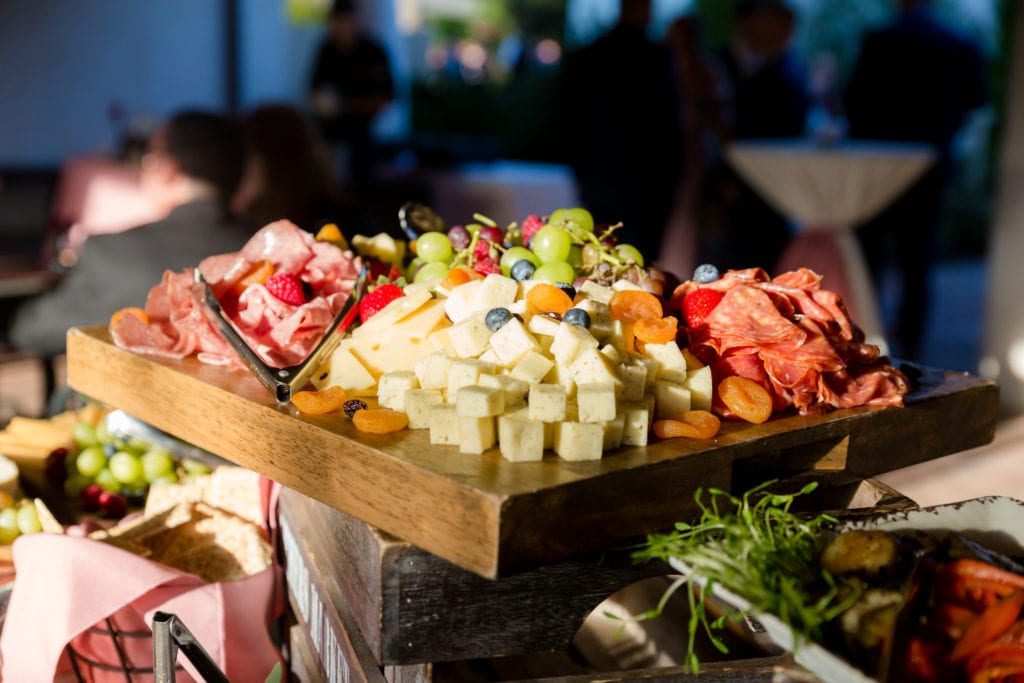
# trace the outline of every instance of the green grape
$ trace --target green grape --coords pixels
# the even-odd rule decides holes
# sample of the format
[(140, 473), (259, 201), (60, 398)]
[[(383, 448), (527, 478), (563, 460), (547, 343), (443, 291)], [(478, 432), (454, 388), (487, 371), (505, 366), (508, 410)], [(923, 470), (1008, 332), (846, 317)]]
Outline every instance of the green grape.
[(145, 478), (148, 482), (152, 482), (158, 479), (174, 472), (175, 466), (175, 461), (169, 452), (163, 449), (155, 448), (142, 455), (141, 462)]
[(410, 282), (413, 281), (418, 269), (423, 265), (423, 261), (418, 257), (412, 259), (406, 268), (405, 274), (406, 280)]
[(176, 484), (180, 481), (175, 471), (169, 474), (158, 478), (149, 483), (151, 486), (164, 485)]
[(16, 517), (16, 522), (21, 534), (28, 534), (38, 532), (42, 530), (35, 505), (30, 502), (29, 503), (18, 506)]
[(13, 506), (0, 511), (0, 543), (5, 544), (9, 544), (21, 534), (18, 522), (17, 509)]
[(95, 432), (97, 440), (101, 443), (107, 443), (112, 440), (112, 436), (110, 433), (105, 419), (101, 419), (95, 427)]
[(615, 252), (618, 257), (624, 260), (633, 260), (639, 267), (644, 267), (644, 260), (642, 255), (638, 249), (632, 245), (623, 243), (615, 246)]
[(432, 263), (436, 262), (445, 263), (449, 263), (454, 256), (451, 241), (444, 233), (436, 232), (428, 232), (420, 236), (416, 241), (416, 255), (426, 263)]
[(77, 473), (77, 472), (66, 478), (63, 487), (65, 494), (70, 498), (77, 498), (86, 487), (91, 483), (91, 479), (83, 476)]
[(552, 283), (565, 282), (570, 283), (574, 281), (576, 277), (575, 271), (571, 265), (564, 261), (559, 262), (546, 263), (537, 268), (532, 279), (546, 281)]
[(417, 272), (413, 280), (415, 282), (429, 282), (439, 280), (445, 277), (449, 271), (448, 265), (440, 262), (432, 262), (430, 263), (425, 263)]
[(499, 264), (503, 275), (509, 276), (512, 265), (518, 261), (524, 259), (529, 261), (536, 266), (540, 266), (540, 261), (535, 254), (525, 247), (515, 246), (508, 249), (501, 257)]
[(190, 474), (203, 475), (210, 474), (211, 470), (207, 465), (199, 461), (191, 459), (183, 459), (182, 465), (186, 473)]
[(76, 468), (79, 474), (88, 478), (95, 478), (98, 473), (106, 467), (107, 463), (107, 457), (101, 446), (96, 445), (83, 449), (78, 455), (75, 460)]
[(143, 466), (140, 457), (131, 452), (125, 451), (118, 451), (109, 459), (108, 466), (109, 470), (116, 480), (122, 484), (130, 484), (140, 479), (144, 478)]
[(533, 252), (542, 264), (564, 262), (568, 258), (572, 244), (570, 236), (565, 230), (552, 225), (544, 225), (534, 236), (531, 243)]
[(560, 227), (568, 231), (573, 235), (580, 238), (587, 233), (592, 233), (594, 230), (594, 221), (590, 212), (582, 208), (563, 208), (555, 211), (549, 216), (548, 224)]
[(121, 489), (121, 483), (115, 478), (113, 474), (107, 467), (98, 472), (94, 479), (95, 483), (103, 490), (115, 493), (119, 493)]
[(573, 244), (570, 249), (570, 253), (566, 260), (573, 268), (578, 270), (582, 265), (583, 261), (582, 256), (582, 246), (577, 244)]
[(97, 433), (94, 426), (85, 422), (76, 422), (73, 428), (73, 439), (76, 445), (82, 448), (98, 445), (100, 442), (97, 437)]

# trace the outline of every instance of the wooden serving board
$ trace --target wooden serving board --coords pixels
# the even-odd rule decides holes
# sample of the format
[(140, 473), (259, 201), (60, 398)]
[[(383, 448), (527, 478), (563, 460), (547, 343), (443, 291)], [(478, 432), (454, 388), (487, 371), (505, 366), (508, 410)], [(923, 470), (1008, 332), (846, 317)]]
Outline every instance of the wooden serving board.
[(995, 384), (966, 374), (923, 370), (905, 408), (854, 408), (819, 416), (788, 416), (757, 425), (729, 421), (714, 440), (677, 439), (610, 452), (600, 461), (567, 462), (550, 453), (541, 462), (509, 463), (494, 448), (481, 456), (461, 455), (454, 446), (430, 446), (427, 430), (406, 430), (385, 436), (358, 433), (342, 413), (304, 417), (291, 405), (281, 407), (252, 374), (202, 364), (194, 358), (169, 360), (132, 353), (115, 347), (105, 327), (70, 329), (67, 341), (68, 384), (76, 391), (120, 409), (179, 438), (253, 470), (489, 579), (628, 542), (695, 516), (694, 494), (699, 487), (735, 488), (813, 470), (843, 471), (863, 478), (990, 442), (997, 422), (998, 392)]

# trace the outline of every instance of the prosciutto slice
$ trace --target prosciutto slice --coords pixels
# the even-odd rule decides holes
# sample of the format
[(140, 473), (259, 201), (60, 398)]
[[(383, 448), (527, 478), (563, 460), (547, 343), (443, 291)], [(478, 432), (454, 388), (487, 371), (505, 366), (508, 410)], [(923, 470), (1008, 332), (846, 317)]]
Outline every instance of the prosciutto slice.
[[(671, 305), (678, 310), (685, 295), (699, 287), (718, 290), (725, 295), (700, 326), (688, 330), (690, 351), (711, 367), (716, 383), (733, 374), (755, 380), (771, 392), (776, 411), (792, 407), (804, 414), (821, 413), (840, 408), (865, 405), (900, 406), (910, 386), (906, 377), (887, 362), (877, 346), (865, 343), (863, 333), (850, 319), (841, 298), (834, 292), (821, 288), (821, 276), (805, 267), (771, 278), (760, 268), (726, 272), (718, 281), (700, 285), (692, 281), (681, 284), (673, 294)], [(725, 406), (716, 404), (717, 411), (727, 413)]]
[[(319, 242), (289, 221), (277, 221), (266, 226), (256, 233), (238, 253), (209, 256), (197, 265), (232, 324), (256, 355), (271, 367), (285, 367), (302, 362), (315, 347), (351, 292), (360, 268), (359, 260), (331, 244)], [(133, 315), (122, 315), (111, 328), (112, 339), (119, 347), (135, 352), (176, 359), (194, 355), (202, 362), (214, 365), (242, 367), (241, 359), (206, 317), (201, 303), (203, 288), (194, 283), (192, 271), (168, 272), (148, 294), (145, 310), (149, 319), (148, 324)], [(313, 295), (306, 303), (296, 306), (277, 299), (260, 283), (245, 284), (242, 280), (256, 268), (265, 263), (272, 263), (274, 273), (294, 273), (312, 288)]]

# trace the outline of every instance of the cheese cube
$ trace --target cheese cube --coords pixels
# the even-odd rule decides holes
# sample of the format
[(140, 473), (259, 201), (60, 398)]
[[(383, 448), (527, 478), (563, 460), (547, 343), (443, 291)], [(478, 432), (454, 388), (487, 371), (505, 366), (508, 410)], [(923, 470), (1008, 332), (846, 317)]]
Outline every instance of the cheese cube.
[(496, 367), (503, 365), (498, 357), (491, 348), (487, 348), (483, 353), (478, 356), (478, 359), (482, 361), (490, 364)]
[(435, 351), (440, 351), (450, 358), (454, 358), (455, 354), (450, 337), (451, 326), (441, 327), (428, 334), (427, 338), (427, 342), (432, 346)]
[(446, 330), (456, 357), (461, 358), (471, 358), (479, 356), (487, 347), (488, 341), (493, 333), (487, 327), (485, 323), (485, 312), (478, 312), (467, 317)]
[(614, 385), (617, 391), (621, 391), (622, 382), (619, 378), (617, 370), (600, 352), (593, 348), (589, 348), (580, 352), (570, 366), (569, 371), (573, 380), (578, 385), (592, 383), (608, 383)]
[(476, 290), (475, 305), (477, 311), (486, 311), (498, 307), (509, 307), (516, 299), (519, 289), (519, 283), (514, 279), (493, 273), (487, 275)]
[(559, 327), (554, 337), (550, 351), (556, 362), (566, 365), (571, 364), (578, 354), (585, 349), (597, 349), (598, 341), (583, 327), (562, 322)]
[(459, 443), (460, 433), (459, 420), (455, 404), (442, 404), (431, 407), (429, 415), (429, 422), (430, 444), (435, 445), (455, 445)]
[(654, 392), (646, 394), (640, 404), (647, 410), (648, 418), (648, 428), (652, 427), (655, 417), (656, 397)]
[(650, 424), (650, 410), (641, 404), (621, 404), (620, 411), (624, 417), (622, 440), (622, 445), (645, 447), (648, 443), (648, 436)]
[(618, 365), (624, 363), (624, 355), (617, 348), (610, 344), (607, 344), (600, 348), (600, 353), (606, 357), (612, 365)]
[(459, 452), (469, 454), (481, 454), (496, 444), (495, 418), (491, 416), (485, 417), (470, 417), (462, 416), (458, 418), (459, 440)]
[(454, 323), (460, 322), (476, 312), (477, 293), (482, 285), (483, 280), (472, 280), (454, 288), (445, 301), (445, 312), (448, 318)]
[(379, 380), (377, 393), (379, 406), (402, 412), (405, 408), (405, 395), (411, 389), (419, 387), (418, 382), (413, 372), (409, 371), (396, 371), (383, 374)]
[(633, 361), (644, 366), (646, 370), (645, 385), (645, 393), (653, 392), (660, 363), (656, 360), (647, 356), (636, 356)]
[(553, 449), (559, 456), (568, 461), (577, 461), (598, 460), (602, 457), (604, 440), (604, 427), (600, 424), (589, 424), (577, 422), (561, 422), (555, 425), (554, 444)]
[(432, 407), (443, 404), (444, 400), (441, 390), (436, 389), (411, 388), (405, 394), (404, 412), (408, 415), (409, 429), (428, 429), (430, 425), (430, 416)]
[(527, 352), (515, 365), (511, 370), (511, 377), (522, 381), (531, 384), (539, 383), (544, 377), (554, 366), (554, 362), (538, 351)]
[(545, 423), (514, 415), (504, 415), (498, 418), (498, 441), (501, 454), (507, 460), (511, 462), (537, 461), (542, 460), (544, 448), (544, 431)]
[(481, 360), (472, 358), (452, 361), (449, 366), (446, 388), (447, 399), (449, 403), (455, 403), (458, 391), (463, 387), (477, 384), (481, 375), (492, 372), (494, 366)]
[(615, 388), (612, 384), (602, 383), (580, 383), (577, 389), (578, 421), (586, 423), (603, 423), (614, 419), (616, 415), (616, 407)]
[(589, 299), (601, 303), (608, 304), (615, 292), (611, 289), (591, 280), (586, 280), (581, 286), (579, 291)]
[(687, 368), (686, 361), (675, 340), (666, 343), (656, 344), (646, 344), (643, 349), (646, 356), (658, 361), (657, 379), (665, 380), (680, 384), (685, 383)]
[(529, 419), (547, 422), (557, 422), (565, 419), (567, 392), (563, 386), (556, 384), (535, 384), (530, 387), (528, 399), (529, 411)]
[(647, 368), (643, 364), (632, 362), (631, 363), (618, 365), (617, 370), (623, 386), (621, 394), (622, 401), (641, 401), (645, 393), (646, 387)]
[(624, 433), (625, 419), (625, 414), (620, 412), (615, 418), (604, 423), (604, 438), (603, 447), (606, 452), (619, 447), (622, 443)]
[(686, 362), (687, 370), (696, 370), (704, 367), (704, 363), (695, 357), (691, 351), (687, 348), (683, 348), (682, 353)]
[(505, 411), (504, 392), (498, 388), (476, 385), (464, 386), (458, 389), (455, 401), (459, 417), (491, 417), (499, 415)]
[(623, 279), (617, 279), (612, 285), (612, 290), (617, 291), (638, 290), (642, 291), (642, 288), (627, 280)]
[(698, 369), (688, 370), (686, 381), (684, 385), (690, 391), (691, 397), (691, 409), (698, 410), (711, 410), (713, 395), (713, 386), (711, 368), (710, 366), (705, 366)]
[(526, 398), (530, 387), (529, 383), (523, 381), (507, 375), (500, 375), (484, 374), (480, 376), (479, 385), (485, 387), (492, 387), (501, 390), (504, 396), (505, 411), (508, 411), (525, 404)]
[(614, 321), (611, 317), (610, 312), (610, 308), (607, 303), (603, 303), (592, 299), (585, 299), (574, 305), (576, 308), (580, 308), (588, 313), (591, 323), (588, 329), (593, 336), (598, 340), (603, 341), (613, 332), (614, 326)]
[(655, 414), (658, 419), (669, 418), (691, 409), (691, 398), (689, 390), (680, 384), (663, 380), (657, 380), (655, 387)]
[(567, 392), (567, 396), (574, 396), (576, 391), (576, 384), (572, 377), (569, 367), (556, 363), (548, 373), (543, 377), (543, 384), (557, 384), (563, 386)]
[(605, 341), (613, 345), (621, 351), (631, 353), (635, 351), (635, 337), (632, 324), (618, 320), (613, 320), (612, 330), (610, 334), (606, 337)]
[(561, 325), (560, 321), (546, 315), (541, 314), (537, 314), (530, 317), (527, 324), (528, 330), (535, 335), (542, 335), (550, 337), (554, 337), (557, 333)]
[(414, 368), (414, 372), (421, 388), (428, 389), (443, 389), (447, 387), (449, 366), (451, 362), (444, 352), (435, 351), (417, 362)]
[(316, 372), (311, 381), (319, 391), (331, 386), (340, 386), (348, 393), (355, 395), (372, 395), (376, 386), (376, 381), (356, 357), (346, 348), (339, 346), (332, 354), (327, 362)]
[(507, 322), (496, 332), (492, 334), (488, 342), (490, 348), (504, 367), (512, 367), (524, 356), (529, 352), (539, 351), (539, 346), (534, 336), (530, 334), (519, 320), (512, 318)]

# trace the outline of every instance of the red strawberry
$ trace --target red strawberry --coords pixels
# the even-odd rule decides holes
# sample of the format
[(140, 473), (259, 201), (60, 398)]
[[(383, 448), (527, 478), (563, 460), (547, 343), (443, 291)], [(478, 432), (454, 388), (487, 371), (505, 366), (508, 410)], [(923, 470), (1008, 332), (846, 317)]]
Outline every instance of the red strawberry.
[(535, 214), (529, 214), (523, 222), (522, 227), (522, 240), (524, 245), (528, 245), (534, 234), (538, 231), (545, 225), (545, 221), (542, 218)]
[(693, 328), (703, 324), (706, 318), (725, 296), (721, 291), (705, 288), (698, 288), (687, 294), (682, 302), (682, 312), (689, 327)]
[(391, 283), (387, 283), (378, 286), (361, 298), (359, 312), (361, 322), (365, 322), (374, 315), (384, 308), (394, 300), (404, 296), (401, 286)]
[(484, 258), (476, 261), (473, 267), (473, 270), (485, 276), (489, 274), (501, 274), (501, 270), (499, 264), (490, 258)]
[(266, 280), (265, 285), (268, 291), (274, 296), (280, 300), (291, 305), (300, 306), (307, 302), (307, 297), (303, 282), (296, 274), (290, 273), (279, 273), (272, 276)]

